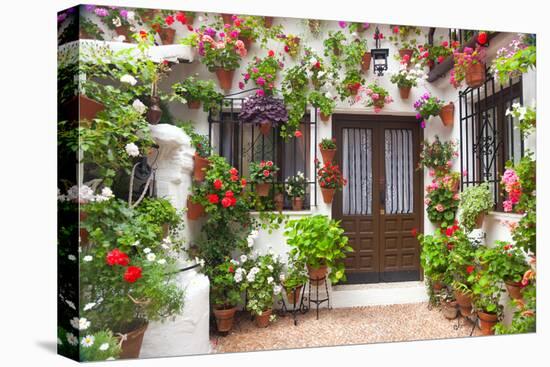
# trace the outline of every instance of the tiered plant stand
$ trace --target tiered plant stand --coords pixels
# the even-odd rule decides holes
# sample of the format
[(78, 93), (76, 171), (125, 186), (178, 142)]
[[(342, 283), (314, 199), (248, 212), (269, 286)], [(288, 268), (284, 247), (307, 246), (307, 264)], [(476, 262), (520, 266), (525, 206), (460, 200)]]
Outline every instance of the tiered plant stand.
[[(472, 327), (469, 336), (472, 336), (478, 322), (478, 317), (476, 313), (473, 313), (469, 316), (464, 316), (459, 312), (458, 312), (456, 324), (453, 326), (454, 330), (458, 330), (463, 326), (466, 324), (466, 320), (470, 321), (472, 323)], [(464, 319), (462, 323), (461, 325), (461, 319)]]
[[(314, 303), (316, 307), (316, 319), (319, 320), (319, 307), (322, 303), (327, 302), (328, 308), (330, 310), (332, 309), (330, 305), (330, 297), (328, 289), (328, 284), (326, 276), (322, 278), (314, 279), (310, 278), (308, 284), (309, 282), (308, 289), (308, 308), (311, 308), (311, 303)], [(319, 296), (319, 291), (320, 283), (324, 283), (326, 294), (326, 298), (320, 299)], [(312, 298), (312, 294), (311, 289), (312, 287), (312, 283), (314, 283), (315, 291), (315, 299)]]
[[(300, 301), (292, 304), (292, 309), (290, 309), (289, 305), (287, 306), (284, 298), (281, 298), (282, 306), (281, 312), (281, 316), (285, 316), (291, 314), (293, 318), (294, 325), (297, 326), (297, 319), (296, 317), (298, 312), (305, 315), (309, 310), (309, 306), (305, 306), (304, 297), (305, 290), (303, 288), (299, 290), (301, 294), (299, 298)], [(295, 299), (294, 293), (293, 296)], [(292, 291), (295, 292), (296, 290)]]

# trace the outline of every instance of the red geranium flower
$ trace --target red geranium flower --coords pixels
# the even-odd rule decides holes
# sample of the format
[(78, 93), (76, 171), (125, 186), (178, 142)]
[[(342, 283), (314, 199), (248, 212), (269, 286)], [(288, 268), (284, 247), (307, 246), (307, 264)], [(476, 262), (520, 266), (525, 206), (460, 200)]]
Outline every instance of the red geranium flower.
[(208, 197), (208, 201), (213, 204), (215, 204), (219, 203), (219, 196), (216, 194), (209, 194)]
[(268, 56), (270, 57), (274, 57), (275, 54), (273, 50), (269, 50), (268, 52)]
[(238, 175), (238, 170), (234, 167), (232, 167), (229, 171), (230, 174), (233, 175)]
[(171, 26), (174, 22), (174, 17), (171, 15), (167, 16), (166, 15), (165, 22), (168, 26)]
[(269, 167), (273, 166), (273, 162), (272, 161), (268, 161), (267, 160), (266, 165)]
[(143, 39), (147, 38), (147, 32), (142, 30), (139, 32), (140, 37)]
[(226, 190), (225, 197), (234, 197), (234, 195), (233, 191), (229, 190), (227, 192)]
[(186, 18), (185, 13), (181, 11), (176, 13), (176, 20), (183, 24), (185, 24), (187, 22)]
[(142, 277), (142, 269), (139, 267), (133, 266), (129, 266), (126, 270), (125, 274), (124, 275), (124, 280), (130, 283), (133, 283)]
[(129, 258), (127, 254), (122, 252), (117, 248), (109, 252), (106, 256), (106, 261), (108, 265), (112, 266), (116, 265), (127, 266), (129, 263)]
[(417, 230), (418, 229), (415, 228), (411, 229), (411, 235), (414, 237), (418, 236), (417, 235)]
[(263, 167), (266, 165), (266, 162), (262, 160), (260, 163), (260, 167), (264, 168)]
[(473, 265), (468, 265), (470, 266), (467, 266), (466, 271), (469, 275), (470, 274), (474, 271), (475, 267)]
[(229, 267), (229, 272), (232, 273), (234, 272), (234, 270), (232, 266)]
[(223, 183), (220, 179), (216, 179), (213, 184), (215, 189), (218, 190), (222, 189)]
[(317, 61), (315, 65), (316, 68), (319, 69), (321, 68), (321, 65), (319, 61)]
[(397, 34), (398, 32), (399, 34), (399, 28), (398, 26), (394, 26), (393, 29), (393, 33)]
[(241, 181), (241, 186), (244, 187), (247, 185), (247, 182), (245, 178), (242, 178)]
[(194, 29), (192, 25), (187, 25), (187, 29), (192, 32)]
[(302, 135), (301, 131), (297, 130), (296, 132), (295, 130), (294, 136), (297, 138), (301, 138), (302, 136)]
[(237, 199), (234, 197), (229, 197), (229, 198), (231, 201), (231, 206), (235, 206), (237, 202)]
[(447, 248), (449, 251), (453, 249), (454, 246), (453, 243), (448, 243), (447, 246)]
[(236, 27), (240, 27), (241, 23), (241, 20), (239, 19), (235, 19), (234, 24)]
[(226, 197), (224, 198), (223, 198), (221, 202), (223, 207), (226, 208), (230, 207), (232, 205), (232, 201), (231, 198)]
[(284, 46), (284, 51), (288, 53), (290, 51), (290, 47), (287, 45)]
[(264, 170), (263, 173), (263, 174), (265, 177), (269, 177), (270, 176), (270, 172), (268, 170)]
[(484, 45), (486, 44), (488, 40), (487, 33), (485, 32), (481, 32), (478, 34), (477, 41), (480, 45)]
[(230, 179), (233, 183), (234, 182), (238, 181), (239, 177), (235, 175), (234, 175), (230, 177)]

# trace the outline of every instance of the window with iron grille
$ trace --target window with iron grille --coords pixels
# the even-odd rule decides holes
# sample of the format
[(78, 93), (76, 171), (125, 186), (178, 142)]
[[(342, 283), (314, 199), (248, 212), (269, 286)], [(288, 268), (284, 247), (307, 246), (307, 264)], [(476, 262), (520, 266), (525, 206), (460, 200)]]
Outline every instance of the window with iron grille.
[(507, 161), (517, 162), (524, 155), (524, 142), (519, 129), (519, 121), (511, 116), (506, 116), (506, 111), (515, 103), (523, 104), (522, 87), (522, 81), (521, 77), (508, 80), (508, 84), (500, 85), (488, 72), (485, 84), (476, 89), (468, 88), (459, 93), (460, 129), (460, 150), (462, 178), (462, 188), (485, 182), (489, 182), (495, 201), (495, 210), (502, 211), (502, 205), (503, 197), (501, 188), (499, 183)]
[[(240, 107), (245, 98), (225, 98), (222, 103), (222, 108), (215, 112), (211, 111), (209, 115), (209, 131), (210, 143), (216, 153), (226, 158), (228, 162), (238, 169), (242, 176), (248, 177), (250, 163), (270, 160), (274, 162), (280, 169), (273, 184), (274, 188), (270, 193), (271, 198), (277, 192), (287, 193), (285, 179), (300, 172), (304, 174), (307, 181), (305, 185), (304, 210), (316, 205), (316, 183), (313, 164), (316, 154), (316, 150), (311, 148), (316, 146), (317, 137), (316, 122), (316, 115), (306, 113), (303, 118), (298, 130), (302, 133), (302, 137), (285, 140), (281, 138), (279, 128), (272, 128), (268, 134), (263, 135), (257, 125), (240, 121), (239, 117)], [(291, 207), (290, 199), (285, 193), (284, 208), (287, 209)]]

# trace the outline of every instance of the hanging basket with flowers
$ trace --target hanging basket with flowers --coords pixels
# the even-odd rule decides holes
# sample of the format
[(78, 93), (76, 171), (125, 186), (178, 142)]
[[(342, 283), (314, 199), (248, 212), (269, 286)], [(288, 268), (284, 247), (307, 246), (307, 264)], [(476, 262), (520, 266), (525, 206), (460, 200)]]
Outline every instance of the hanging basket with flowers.
[(417, 112), (416, 117), (420, 122), (422, 128), (426, 128), (426, 122), (430, 117), (439, 115), (444, 104), (438, 97), (432, 96), (429, 92), (425, 92), (413, 105)]
[(256, 193), (260, 196), (264, 197), (269, 195), (269, 191), (275, 179), (276, 174), (279, 169), (272, 161), (261, 161), (260, 163), (252, 162), (250, 165), (250, 178), (251, 182), (255, 184)]
[(376, 83), (371, 83), (366, 87), (362, 87), (359, 89), (359, 93), (356, 98), (356, 102), (363, 100), (366, 107), (373, 107), (375, 113), (379, 113), (385, 105), (392, 103), (393, 99), (387, 90), (380, 86)]
[[(238, 118), (244, 123), (249, 123), (258, 124), (263, 135), (267, 135), (272, 127), (276, 127), (280, 124), (286, 123), (288, 120), (288, 114), (284, 102), (281, 100), (270, 96), (266, 96), (262, 93), (245, 98)], [(261, 89), (259, 92), (263, 92)]]
[(343, 178), (343, 176), (338, 165), (334, 165), (331, 163), (324, 163), (322, 167), (317, 159), (315, 163), (316, 164), (318, 180), (321, 187), (321, 190), (324, 202), (328, 204), (332, 203), (334, 195), (337, 190), (341, 190), (347, 183), (347, 180)]
[(412, 88), (418, 86), (418, 80), (424, 80), (427, 76), (424, 72), (420, 64), (417, 64), (409, 69), (404, 63), (402, 63), (399, 72), (393, 74), (390, 79), (392, 83), (397, 85), (399, 89), (400, 95), (402, 99), (408, 99), (410, 92)]
[(454, 55), (454, 67), (451, 71), (450, 82), (455, 88), (461, 87), (463, 80), (471, 88), (479, 88), (485, 81), (485, 65), (484, 61), (486, 55), (484, 47), (478, 46), (474, 49), (470, 47), (465, 47), (462, 52), (455, 50)]
[(274, 86), (277, 74), (282, 69), (283, 65), (275, 56), (275, 52), (273, 50), (269, 50), (267, 56), (263, 58), (255, 57), (253, 59), (247, 66), (247, 71), (244, 75), (244, 83), (239, 85), (242, 90), (244, 88), (244, 84), (250, 82), (248, 81), (254, 82), (257, 87), (264, 91), (264, 93), (269, 95), (273, 94)]

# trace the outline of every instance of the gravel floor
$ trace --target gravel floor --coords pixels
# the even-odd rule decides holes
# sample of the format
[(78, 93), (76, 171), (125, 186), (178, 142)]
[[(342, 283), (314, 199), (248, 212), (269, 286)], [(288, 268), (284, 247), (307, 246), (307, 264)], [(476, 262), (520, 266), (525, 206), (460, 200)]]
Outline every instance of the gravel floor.
[[(226, 336), (221, 336), (215, 333), (211, 334), (211, 339), (215, 353), (252, 351), (356, 344), (462, 337), (469, 336), (472, 325), (469, 321), (458, 330), (453, 330), (457, 320), (448, 321), (437, 308), (429, 310), (426, 303), (384, 306), (378, 306), (334, 309), (330, 310), (324, 309), (320, 310), (319, 320), (316, 320), (314, 311), (298, 315), (298, 325), (294, 327), (291, 316), (280, 317), (266, 329), (257, 328), (250, 318), (249, 314), (244, 312), (237, 315), (233, 330)], [(476, 327), (473, 335), (481, 335)]]

